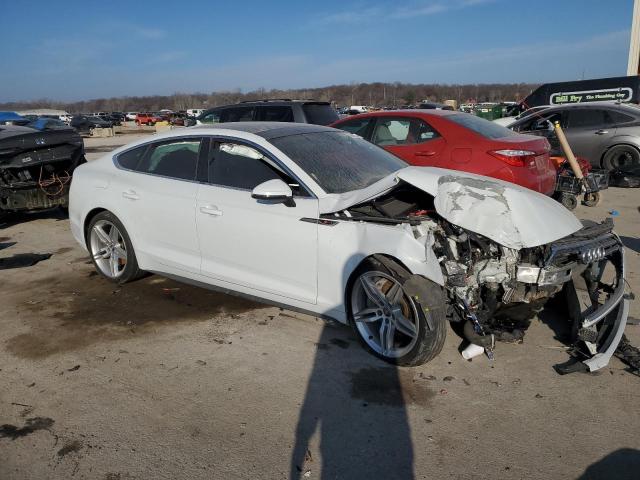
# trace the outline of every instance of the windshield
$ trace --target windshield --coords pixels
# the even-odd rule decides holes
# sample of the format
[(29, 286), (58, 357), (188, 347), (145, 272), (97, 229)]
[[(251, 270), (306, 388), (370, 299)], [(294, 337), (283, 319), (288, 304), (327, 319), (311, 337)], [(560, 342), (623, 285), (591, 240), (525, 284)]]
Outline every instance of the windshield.
[(270, 142), (284, 153), (316, 181), (326, 193), (343, 193), (368, 187), (379, 180), (407, 166), (405, 162), (384, 150), (353, 134), (340, 131), (334, 132), (321, 132), (293, 135), (271, 139)]
[(486, 138), (493, 139), (505, 138), (517, 134), (503, 126), (497, 124), (488, 120), (481, 118), (471, 114), (463, 113), (456, 113), (442, 118), (444, 118), (470, 130)]

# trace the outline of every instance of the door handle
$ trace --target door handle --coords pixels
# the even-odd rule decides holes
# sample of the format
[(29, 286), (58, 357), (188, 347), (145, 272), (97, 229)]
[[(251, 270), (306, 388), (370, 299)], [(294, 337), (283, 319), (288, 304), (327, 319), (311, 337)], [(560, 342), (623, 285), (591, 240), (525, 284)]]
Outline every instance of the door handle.
[(420, 156), (427, 157), (436, 155), (437, 152), (433, 151), (417, 151), (419, 152), (415, 152), (416, 157), (417, 156)]
[(223, 214), (224, 213), (215, 206), (210, 205), (200, 206), (200, 212), (201, 212), (208, 215), (217, 216), (222, 216)]
[(137, 200), (140, 198), (138, 194), (133, 190), (128, 190), (123, 192), (122, 191), (122, 196), (125, 198), (132, 200)]
[(597, 131), (596, 130), (595, 134), (600, 135), (608, 134), (608, 130), (604, 130), (602, 129)]

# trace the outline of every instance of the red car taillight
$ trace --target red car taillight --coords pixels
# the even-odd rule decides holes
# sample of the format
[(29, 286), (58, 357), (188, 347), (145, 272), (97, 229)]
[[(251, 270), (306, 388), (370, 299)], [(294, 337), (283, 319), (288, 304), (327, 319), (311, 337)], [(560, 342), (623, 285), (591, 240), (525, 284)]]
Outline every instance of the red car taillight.
[(522, 167), (535, 165), (535, 161), (536, 153), (532, 151), (522, 150), (516, 150), (506, 149), (504, 150), (499, 150), (489, 151), (488, 153), (494, 157), (510, 165)]

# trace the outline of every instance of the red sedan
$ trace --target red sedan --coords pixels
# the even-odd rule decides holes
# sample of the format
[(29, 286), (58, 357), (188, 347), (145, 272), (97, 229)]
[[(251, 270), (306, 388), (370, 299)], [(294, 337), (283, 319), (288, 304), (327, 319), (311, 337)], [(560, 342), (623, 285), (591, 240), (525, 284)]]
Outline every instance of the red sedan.
[(382, 111), (352, 116), (334, 123), (330, 126), (356, 134), (396, 155), (412, 165), (439, 167), (463, 171), (505, 180), (548, 195), (552, 194), (555, 187), (556, 169), (549, 157), (549, 142), (543, 137), (519, 134), (499, 125), (470, 114), (444, 110), (401, 110), (397, 111)]

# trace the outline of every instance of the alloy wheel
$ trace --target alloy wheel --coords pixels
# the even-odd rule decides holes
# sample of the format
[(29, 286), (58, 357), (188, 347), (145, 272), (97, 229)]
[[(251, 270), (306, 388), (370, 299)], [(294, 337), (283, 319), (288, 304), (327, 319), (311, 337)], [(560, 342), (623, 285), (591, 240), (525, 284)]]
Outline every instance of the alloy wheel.
[(369, 271), (361, 274), (356, 280), (352, 289), (351, 298), (351, 305), (356, 328), (368, 346), (377, 353), (387, 358), (400, 358), (412, 350), (417, 341), (419, 328), (418, 315), (414, 302), (407, 296), (398, 280), (382, 272), (376, 271)]
[(125, 242), (121, 233), (114, 224), (106, 220), (100, 220), (93, 225), (90, 234), (90, 244), (91, 254), (97, 266), (104, 275), (112, 279), (118, 279), (123, 273), (127, 264), (127, 251)]

